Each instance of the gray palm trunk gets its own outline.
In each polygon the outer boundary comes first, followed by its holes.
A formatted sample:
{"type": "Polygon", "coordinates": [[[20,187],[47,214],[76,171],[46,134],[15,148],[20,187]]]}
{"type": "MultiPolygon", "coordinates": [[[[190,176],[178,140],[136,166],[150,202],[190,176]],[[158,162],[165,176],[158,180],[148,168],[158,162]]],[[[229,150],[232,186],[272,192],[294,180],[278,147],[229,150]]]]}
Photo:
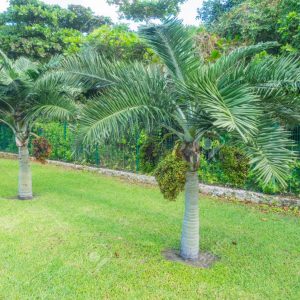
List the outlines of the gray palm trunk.
{"type": "Polygon", "coordinates": [[[30,159],[28,145],[28,140],[21,142],[17,139],[17,144],[19,151],[19,173],[18,194],[18,198],[22,200],[28,200],[32,199],[33,195],[32,190],[32,177],[30,165],[30,159]]]}
{"type": "Polygon", "coordinates": [[[186,174],[185,197],[185,208],[183,224],[182,231],[181,245],[180,254],[182,258],[190,260],[197,260],[199,256],[199,203],[199,194],[198,175],[196,171],[192,172],[190,171],[186,174]]]}
{"type": "Polygon", "coordinates": [[[192,260],[197,260],[199,256],[199,242],[200,238],[199,233],[199,184],[198,175],[197,171],[199,167],[200,156],[199,143],[194,141],[192,142],[184,142],[181,150],[183,157],[188,164],[190,170],[186,173],[185,196],[185,208],[182,231],[180,254],[183,259],[192,260]]]}

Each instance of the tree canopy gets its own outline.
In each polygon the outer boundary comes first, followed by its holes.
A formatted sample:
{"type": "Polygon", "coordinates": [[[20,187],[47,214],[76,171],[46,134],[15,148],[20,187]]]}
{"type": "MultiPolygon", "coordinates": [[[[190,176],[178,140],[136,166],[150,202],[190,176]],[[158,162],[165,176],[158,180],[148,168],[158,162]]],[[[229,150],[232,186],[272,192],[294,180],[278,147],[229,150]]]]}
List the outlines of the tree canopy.
{"type": "Polygon", "coordinates": [[[92,48],[102,55],[109,59],[113,59],[124,60],[128,61],[131,60],[150,60],[153,55],[153,53],[135,32],[129,30],[127,26],[123,25],[104,25],[95,30],[87,36],[85,47],[92,48]]]}
{"type": "Polygon", "coordinates": [[[216,21],[225,13],[229,11],[235,6],[241,3],[246,0],[205,0],[202,5],[202,7],[198,9],[198,18],[203,20],[206,24],[210,24],[216,21]]]}
{"type": "Polygon", "coordinates": [[[15,58],[22,56],[27,56],[34,59],[48,59],[55,54],[72,53],[78,51],[83,42],[83,33],[87,33],[100,26],[111,22],[109,18],[95,16],[91,9],[76,5],[71,5],[68,9],[64,9],[57,5],[50,5],[38,0],[11,0],[7,11],[0,14],[0,41],[2,50],[6,52],[10,58],[15,58]]]}
{"type": "Polygon", "coordinates": [[[148,21],[151,19],[165,19],[172,16],[177,16],[179,12],[179,5],[185,2],[187,0],[139,0],[135,1],[123,0],[108,0],[107,2],[118,6],[120,16],[125,19],[131,20],[139,22],[140,21],[148,21]]]}
{"type": "Polygon", "coordinates": [[[282,44],[282,51],[295,52],[300,50],[300,2],[297,0],[230,0],[226,1],[214,0],[206,0],[199,12],[199,16],[206,24],[208,30],[228,39],[238,39],[249,44],[254,44],[259,42],[272,41],[277,41],[282,44]]]}

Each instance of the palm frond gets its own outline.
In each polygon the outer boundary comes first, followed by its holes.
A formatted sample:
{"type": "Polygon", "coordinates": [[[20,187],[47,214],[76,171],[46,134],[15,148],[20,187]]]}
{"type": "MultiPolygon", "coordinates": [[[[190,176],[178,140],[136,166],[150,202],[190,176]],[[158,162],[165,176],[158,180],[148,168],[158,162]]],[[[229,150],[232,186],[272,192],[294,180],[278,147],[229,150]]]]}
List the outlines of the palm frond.
{"type": "MultiPolygon", "coordinates": [[[[209,118],[211,124],[217,128],[232,132],[237,131],[246,142],[257,130],[257,119],[260,115],[260,112],[257,106],[259,100],[256,95],[252,92],[250,87],[246,85],[233,82],[230,84],[222,85],[218,82],[213,82],[208,75],[202,73],[197,76],[194,76],[186,86],[190,95],[190,96],[199,107],[209,118]]],[[[194,123],[197,122],[198,115],[193,115],[194,123]]]]}
{"type": "Polygon", "coordinates": [[[276,42],[268,42],[264,43],[260,43],[255,45],[241,47],[234,50],[228,54],[226,55],[221,56],[217,61],[210,66],[210,73],[214,73],[216,77],[224,76],[227,72],[232,72],[231,68],[235,68],[238,64],[246,59],[251,59],[254,55],[259,53],[265,50],[271,49],[279,46],[280,45],[276,42]]]}
{"type": "Polygon", "coordinates": [[[140,30],[140,35],[161,59],[164,62],[171,74],[181,80],[183,80],[186,75],[196,69],[199,65],[200,59],[193,53],[194,45],[193,39],[192,37],[179,20],[174,19],[166,21],[163,25],[144,27],[140,30]]]}
{"type": "Polygon", "coordinates": [[[290,165],[295,160],[295,154],[292,150],[293,142],[290,138],[290,133],[285,130],[277,124],[273,122],[267,117],[260,124],[258,133],[254,138],[252,142],[244,148],[250,159],[250,163],[254,172],[257,174],[257,181],[261,180],[266,184],[270,182],[276,182],[286,187],[286,179],[289,173],[290,165]]]}
{"type": "Polygon", "coordinates": [[[33,71],[38,72],[38,67],[39,67],[38,63],[33,62],[27,58],[23,57],[19,57],[13,64],[13,68],[20,74],[21,73],[26,73],[29,71],[33,71]]]}
{"type": "Polygon", "coordinates": [[[40,77],[34,84],[28,97],[31,104],[31,108],[27,110],[27,114],[26,118],[31,121],[36,119],[39,117],[50,119],[61,120],[69,120],[77,117],[77,113],[78,107],[73,99],[74,93],[74,89],[64,84],[63,77],[64,73],[56,72],[49,72],[40,77]]]}
{"type": "Polygon", "coordinates": [[[13,123],[11,117],[5,114],[2,114],[1,110],[0,113],[0,125],[1,123],[4,124],[11,129],[14,133],[16,132],[16,128],[15,128],[13,123]]]}
{"type": "Polygon", "coordinates": [[[287,56],[282,56],[276,57],[272,56],[268,56],[262,59],[252,61],[245,69],[244,74],[245,81],[249,82],[253,87],[253,90],[259,95],[262,100],[263,109],[267,112],[272,112],[273,116],[289,124],[294,123],[300,123],[300,93],[299,95],[300,87],[300,58],[294,55],[289,55],[287,56]]]}
{"type": "Polygon", "coordinates": [[[135,127],[138,123],[141,127],[150,128],[161,122],[165,122],[167,118],[164,110],[168,107],[169,102],[166,83],[159,70],[154,67],[145,67],[141,64],[135,64],[123,74],[123,81],[114,86],[112,86],[106,94],[91,100],[87,106],[82,111],[80,120],[81,130],[81,137],[87,143],[94,143],[109,138],[118,138],[124,130],[135,127]]]}
{"type": "Polygon", "coordinates": [[[245,75],[247,80],[253,84],[257,85],[258,88],[270,88],[278,86],[278,87],[295,88],[299,88],[300,76],[300,58],[295,55],[290,55],[284,56],[268,56],[263,58],[259,60],[253,60],[247,67],[245,71],[245,75]]]}
{"type": "Polygon", "coordinates": [[[27,118],[29,121],[33,121],[39,118],[51,120],[55,120],[62,121],[71,119],[76,118],[77,114],[78,107],[77,107],[75,102],[69,98],[63,97],[65,98],[58,98],[54,97],[50,99],[49,98],[44,102],[40,101],[34,105],[27,113],[27,118]]]}
{"type": "Polygon", "coordinates": [[[106,59],[99,54],[94,51],[90,50],[89,51],[85,51],[77,55],[70,56],[62,60],[60,64],[64,72],[64,80],[70,84],[68,85],[79,86],[86,89],[93,88],[97,90],[111,85],[115,83],[117,77],[117,71],[123,67],[125,63],[119,62],[111,62],[106,59]]]}
{"type": "Polygon", "coordinates": [[[0,49],[0,55],[1,63],[5,69],[6,68],[8,70],[14,69],[13,68],[13,61],[9,59],[5,53],[0,49]]]}

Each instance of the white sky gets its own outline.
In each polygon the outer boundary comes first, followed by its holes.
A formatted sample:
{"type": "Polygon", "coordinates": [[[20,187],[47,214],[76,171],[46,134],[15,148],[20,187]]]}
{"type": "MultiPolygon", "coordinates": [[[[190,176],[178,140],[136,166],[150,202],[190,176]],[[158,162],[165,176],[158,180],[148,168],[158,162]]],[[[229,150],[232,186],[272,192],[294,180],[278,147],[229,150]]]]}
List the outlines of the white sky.
{"type": "MultiPolygon", "coordinates": [[[[115,7],[108,5],[105,0],[42,0],[45,2],[51,4],[58,4],[65,8],[69,4],[78,4],[89,7],[95,12],[99,15],[107,16],[111,17],[114,22],[118,22],[118,16],[115,7]]],[[[196,21],[197,10],[201,5],[204,0],[186,0],[188,1],[181,6],[181,12],[179,18],[183,19],[185,24],[194,25],[199,24],[199,21],[196,21]]],[[[8,5],[9,0],[0,0],[0,12],[6,9],[8,5]]]]}

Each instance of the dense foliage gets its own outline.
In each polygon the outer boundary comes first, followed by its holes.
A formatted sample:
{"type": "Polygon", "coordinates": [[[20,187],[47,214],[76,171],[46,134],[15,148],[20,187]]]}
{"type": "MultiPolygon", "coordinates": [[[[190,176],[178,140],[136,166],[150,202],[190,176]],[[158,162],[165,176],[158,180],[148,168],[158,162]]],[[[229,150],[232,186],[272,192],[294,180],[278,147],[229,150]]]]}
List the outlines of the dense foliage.
{"type": "Polygon", "coordinates": [[[166,151],[165,146],[165,144],[161,142],[161,137],[157,136],[146,136],[140,148],[140,154],[141,170],[146,173],[150,173],[154,171],[157,166],[157,165],[164,155],[166,151]]]}
{"type": "Polygon", "coordinates": [[[49,5],[37,0],[11,0],[7,11],[0,14],[0,37],[1,49],[7,53],[9,57],[14,58],[21,56],[27,56],[34,59],[41,59],[43,60],[51,58],[54,54],[72,53],[77,52],[82,44],[84,37],[82,33],[91,31],[98,26],[112,22],[108,18],[95,16],[92,11],[81,6],[76,6],[72,5],[68,9],[64,9],[57,5],[49,5]]]}
{"type": "Polygon", "coordinates": [[[199,13],[199,17],[206,22],[207,28],[210,32],[216,33],[222,37],[230,39],[238,39],[242,42],[245,42],[253,44],[264,41],[277,41],[282,44],[282,50],[290,52],[299,51],[300,27],[300,2],[297,0],[238,0],[234,1],[206,0],[203,6],[199,13]]]}
{"type": "Polygon", "coordinates": [[[139,0],[135,1],[123,0],[108,0],[107,2],[118,6],[120,16],[129,20],[138,21],[144,21],[148,22],[152,19],[165,19],[172,16],[176,16],[179,12],[179,5],[187,0],[139,0]]]}
{"type": "Polygon", "coordinates": [[[229,11],[235,6],[241,3],[246,0],[207,0],[203,1],[202,7],[198,9],[198,18],[202,19],[205,23],[209,25],[216,21],[225,13],[229,11]]]}
{"type": "Polygon", "coordinates": [[[149,60],[153,57],[153,52],[149,49],[147,47],[141,40],[135,32],[129,30],[127,26],[123,25],[113,26],[105,25],[95,30],[87,37],[86,42],[87,42],[86,47],[91,47],[104,56],[109,59],[115,59],[128,61],[131,60],[149,60]]]}

